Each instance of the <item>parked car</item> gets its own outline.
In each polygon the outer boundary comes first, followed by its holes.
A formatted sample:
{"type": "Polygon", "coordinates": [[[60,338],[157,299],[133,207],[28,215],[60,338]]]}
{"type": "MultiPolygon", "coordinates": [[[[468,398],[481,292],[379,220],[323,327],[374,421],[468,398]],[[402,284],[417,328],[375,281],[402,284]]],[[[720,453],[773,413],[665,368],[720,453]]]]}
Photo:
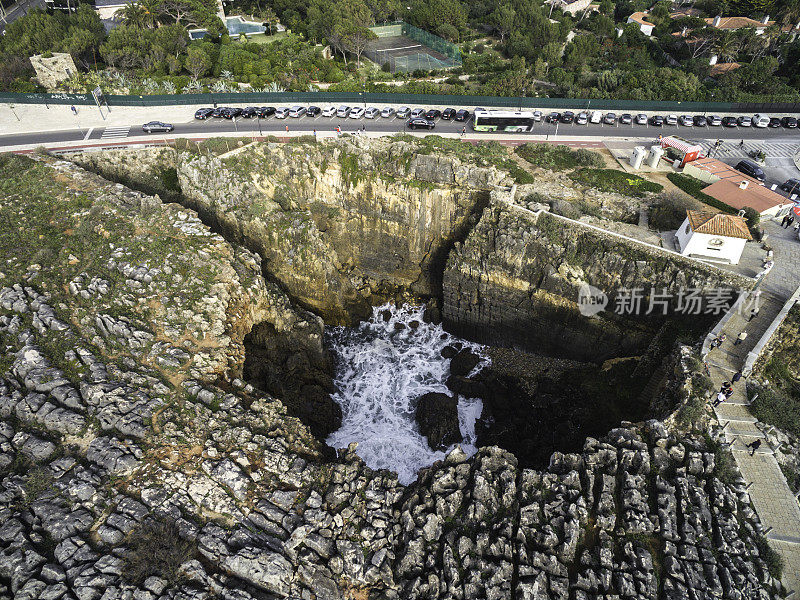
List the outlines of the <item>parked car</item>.
{"type": "Polygon", "coordinates": [[[543,117],[543,115],[541,111],[537,110],[533,112],[533,118],[534,122],[541,122],[543,117]]]}
{"type": "Polygon", "coordinates": [[[770,120],[769,116],[764,114],[757,113],[753,116],[752,123],[754,127],[760,128],[764,128],[768,127],[770,120]]]}
{"type": "MultiPolygon", "coordinates": [[[[631,124],[635,121],[632,115],[628,113],[623,113],[619,118],[619,123],[625,125],[631,124]]],[[[646,119],[645,122],[646,124],[646,119]]]]}
{"type": "Polygon", "coordinates": [[[340,118],[347,118],[349,115],[351,111],[351,107],[344,105],[340,105],[342,106],[339,106],[336,112],[336,116],[340,118]]]}
{"type": "Polygon", "coordinates": [[[416,108],[412,110],[411,109],[410,116],[411,119],[424,118],[426,112],[425,109],[421,108],[416,108]]]}
{"type": "Polygon", "coordinates": [[[142,131],[146,133],[169,132],[174,131],[174,125],[158,121],[150,121],[152,122],[145,123],[142,127],[142,131]]]}
{"type": "Polygon", "coordinates": [[[612,112],[613,113],[608,113],[604,116],[603,121],[604,124],[615,124],[617,120],[617,118],[616,114],[612,112]]]}
{"type": "Polygon", "coordinates": [[[359,119],[363,117],[366,111],[363,107],[354,107],[349,113],[348,117],[351,119],[359,119]]]}
{"type": "Polygon", "coordinates": [[[224,109],[223,108],[222,117],[228,119],[232,119],[242,114],[242,109],[228,107],[224,109]]]}
{"type": "Polygon", "coordinates": [[[365,118],[369,119],[373,119],[379,116],[380,115],[380,111],[381,110],[376,107],[371,107],[367,108],[364,114],[365,118]]]}
{"type": "Polygon", "coordinates": [[[293,118],[300,118],[305,115],[307,111],[306,107],[296,105],[292,106],[289,112],[289,116],[293,118]]]}
{"type": "Polygon", "coordinates": [[[407,118],[410,114],[411,110],[410,108],[405,106],[401,106],[396,112],[396,116],[399,118],[403,119],[407,118]]]}
{"type": "Polygon", "coordinates": [[[636,124],[639,125],[647,125],[648,121],[648,119],[647,115],[643,113],[639,113],[636,117],[636,124]]]}
{"type": "Polygon", "coordinates": [[[798,128],[798,122],[797,118],[790,116],[786,116],[781,119],[781,122],[784,128],[798,128]]]}
{"type": "Polygon", "coordinates": [[[781,184],[780,184],[779,188],[784,191],[790,194],[800,194],[800,180],[792,178],[787,180],[781,184]]]}
{"type": "Polygon", "coordinates": [[[744,127],[748,127],[752,126],[752,118],[748,116],[740,116],[737,120],[737,124],[740,126],[744,127]]]}
{"type": "Polygon", "coordinates": [[[460,122],[465,122],[469,120],[471,116],[470,111],[465,109],[459,109],[456,114],[454,120],[460,122]]]}
{"type": "Polygon", "coordinates": [[[546,119],[546,122],[551,123],[556,123],[560,121],[561,119],[561,113],[557,112],[554,111],[549,114],[546,119]]]}
{"type": "Polygon", "coordinates": [[[682,115],[679,120],[680,125],[683,126],[689,127],[693,126],[694,122],[693,118],[692,116],[687,114],[688,115],[682,115]]]}
{"type": "Polygon", "coordinates": [[[332,106],[324,109],[323,109],[321,114],[324,118],[325,117],[331,118],[337,115],[337,108],[332,106]]]}
{"type": "Polygon", "coordinates": [[[711,126],[720,126],[722,123],[722,119],[720,116],[716,115],[712,115],[708,117],[707,116],[708,125],[711,126]]]}
{"type": "Polygon", "coordinates": [[[266,118],[274,115],[276,111],[275,107],[267,106],[269,107],[259,107],[257,115],[261,118],[266,118]]]}
{"type": "Polygon", "coordinates": [[[763,169],[750,160],[741,160],[735,167],[735,169],[745,174],[762,182],[765,181],[765,174],[763,169]]]}
{"type": "Polygon", "coordinates": [[[453,120],[456,114],[456,110],[453,108],[446,108],[442,113],[441,118],[445,120],[453,120]]]}
{"type": "Polygon", "coordinates": [[[416,129],[421,128],[430,130],[435,128],[435,122],[431,120],[424,118],[410,118],[407,123],[407,127],[410,129],[416,129]]]}
{"type": "Polygon", "coordinates": [[[660,115],[654,115],[650,117],[649,122],[650,126],[662,127],[664,123],[664,117],[660,115]]]}
{"type": "Polygon", "coordinates": [[[387,107],[383,108],[380,114],[382,118],[389,118],[395,115],[395,109],[391,107],[387,107]]]}
{"type": "Polygon", "coordinates": [[[307,110],[306,115],[310,117],[316,117],[320,115],[322,111],[320,107],[311,105],[313,106],[309,106],[307,110]]]}
{"type": "Polygon", "coordinates": [[[694,116],[693,121],[694,126],[702,127],[706,127],[708,123],[707,119],[705,116],[701,115],[698,115],[694,116]]]}
{"type": "Polygon", "coordinates": [[[223,114],[226,109],[225,107],[219,107],[213,109],[211,114],[209,115],[213,118],[219,118],[223,117],[223,114]]]}
{"type": "Polygon", "coordinates": [[[584,125],[588,124],[588,120],[589,116],[587,112],[585,111],[581,111],[583,112],[578,113],[576,117],[575,118],[575,123],[578,125],[584,125]]]}
{"type": "Polygon", "coordinates": [[[200,108],[195,113],[194,118],[198,120],[204,120],[208,118],[213,114],[215,109],[211,108],[200,108]]]}
{"type": "Polygon", "coordinates": [[[780,118],[776,117],[771,117],[769,121],[768,127],[773,128],[778,128],[782,127],[782,122],[780,118]]]}
{"type": "Polygon", "coordinates": [[[601,123],[603,116],[602,112],[596,110],[591,113],[590,119],[590,123],[594,124],[598,124],[601,123]]]}
{"type": "Polygon", "coordinates": [[[664,121],[666,125],[671,126],[676,126],[678,123],[678,119],[677,115],[671,114],[670,114],[666,116],[664,121]]]}
{"type": "Polygon", "coordinates": [[[275,114],[275,118],[278,119],[283,119],[287,118],[290,112],[290,108],[286,107],[278,107],[276,110],[275,114]]]}
{"type": "Polygon", "coordinates": [[[737,127],[738,123],[736,118],[732,116],[727,116],[722,119],[722,125],[725,127],[737,127]]]}
{"type": "Polygon", "coordinates": [[[250,106],[243,109],[242,110],[241,117],[244,118],[251,118],[257,116],[257,107],[254,107],[250,106]]]}
{"type": "Polygon", "coordinates": [[[561,115],[560,119],[561,123],[568,124],[570,124],[574,122],[575,116],[574,112],[570,111],[566,111],[561,115]]]}
{"type": "Polygon", "coordinates": [[[436,109],[429,109],[425,114],[425,118],[429,119],[430,120],[434,120],[441,117],[442,116],[442,112],[440,110],[436,109]]]}

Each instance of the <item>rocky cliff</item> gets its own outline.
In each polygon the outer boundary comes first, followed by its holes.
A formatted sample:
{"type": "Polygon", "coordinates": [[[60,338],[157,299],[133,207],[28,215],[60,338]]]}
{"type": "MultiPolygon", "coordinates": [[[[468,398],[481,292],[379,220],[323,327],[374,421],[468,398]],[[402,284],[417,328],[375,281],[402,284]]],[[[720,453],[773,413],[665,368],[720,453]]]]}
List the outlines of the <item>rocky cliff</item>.
{"type": "Polygon", "coordinates": [[[733,290],[750,288],[753,281],[705,264],[662,251],[546,212],[534,212],[513,204],[513,193],[495,192],[477,225],[462,243],[458,243],[450,254],[444,275],[442,312],[446,324],[457,332],[488,343],[517,346],[535,352],[598,362],[613,357],[640,354],[663,321],[644,315],[648,304],[644,300],[639,315],[615,315],[615,294],[617,290],[639,288],[646,296],[651,288],[675,293],[680,289],[696,288],[706,292],[718,288],[733,290]],[[579,288],[585,284],[599,288],[609,296],[607,309],[591,319],[580,314],[577,303],[579,288]]]}
{"type": "Polygon", "coordinates": [[[106,182],[63,161],[2,156],[0,160],[0,344],[0,598],[159,599],[443,599],[739,598],[745,589],[752,597],[769,598],[781,590],[769,571],[769,552],[743,486],[721,469],[715,442],[653,422],[617,428],[601,439],[588,439],[579,453],[554,454],[547,469],[520,469],[512,454],[486,447],[469,460],[457,449],[406,488],[392,474],[368,470],[351,449],[325,461],[315,437],[276,400],[235,378],[244,367],[243,346],[254,322],[271,324],[255,335],[272,337],[303,330],[304,347],[314,347],[319,324],[259,277],[258,258],[215,235],[190,211],[106,182]]]}

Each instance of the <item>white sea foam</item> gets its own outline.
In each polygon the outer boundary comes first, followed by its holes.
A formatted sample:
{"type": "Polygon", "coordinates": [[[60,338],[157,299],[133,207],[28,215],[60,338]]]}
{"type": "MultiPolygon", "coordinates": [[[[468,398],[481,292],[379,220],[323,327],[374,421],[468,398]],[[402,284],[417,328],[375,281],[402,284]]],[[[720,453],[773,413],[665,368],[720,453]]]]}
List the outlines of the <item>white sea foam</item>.
{"type": "MultiPolygon", "coordinates": [[[[456,342],[479,353],[480,346],[463,341],[445,332],[441,326],[423,322],[423,308],[406,305],[400,308],[387,305],[374,308],[372,317],[355,328],[340,327],[329,330],[330,346],[337,356],[334,400],[342,406],[343,419],[341,428],[329,436],[326,443],[335,448],[347,447],[351,442],[358,442],[357,454],[373,469],[388,469],[397,473],[400,483],[407,484],[416,480],[418,470],[444,458],[447,452],[431,450],[424,436],[419,433],[414,415],[414,400],[429,392],[450,393],[445,384],[449,374],[449,359],[442,358],[441,349],[456,342]],[[415,321],[419,324],[415,330],[410,325],[415,321]],[[386,310],[390,316],[387,321],[383,318],[386,310]]],[[[464,441],[458,445],[470,456],[475,452],[475,423],[482,410],[482,400],[458,397],[459,424],[464,441]]]]}

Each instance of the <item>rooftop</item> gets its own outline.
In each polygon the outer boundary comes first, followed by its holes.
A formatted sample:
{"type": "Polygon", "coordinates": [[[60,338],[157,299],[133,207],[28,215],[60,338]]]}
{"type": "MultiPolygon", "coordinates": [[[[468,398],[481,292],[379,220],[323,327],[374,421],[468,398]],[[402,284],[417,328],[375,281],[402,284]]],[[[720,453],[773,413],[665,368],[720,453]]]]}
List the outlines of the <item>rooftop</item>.
{"type": "Polygon", "coordinates": [[[715,18],[706,18],[705,21],[710,25],[720,29],[739,29],[751,27],[754,28],[763,28],[774,24],[776,21],[767,21],[767,23],[746,17],[722,17],[718,25],[714,25],[715,18]]]}
{"type": "Polygon", "coordinates": [[[735,172],[739,175],[738,180],[722,179],[704,188],[703,192],[738,210],[748,207],[752,208],[762,213],[776,206],[787,204],[789,200],[754,181],[741,173],[735,172]],[[740,181],[751,180],[746,189],[739,188],[740,181]]]}
{"type": "Polygon", "coordinates": [[[643,25],[651,26],[655,27],[655,24],[650,22],[646,19],[647,15],[646,13],[639,11],[633,13],[629,16],[629,20],[631,20],[643,25]]]}
{"type": "Polygon", "coordinates": [[[691,227],[694,232],[715,235],[751,240],[752,238],[746,223],[742,217],[726,214],[687,210],[687,216],[691,227]]]}

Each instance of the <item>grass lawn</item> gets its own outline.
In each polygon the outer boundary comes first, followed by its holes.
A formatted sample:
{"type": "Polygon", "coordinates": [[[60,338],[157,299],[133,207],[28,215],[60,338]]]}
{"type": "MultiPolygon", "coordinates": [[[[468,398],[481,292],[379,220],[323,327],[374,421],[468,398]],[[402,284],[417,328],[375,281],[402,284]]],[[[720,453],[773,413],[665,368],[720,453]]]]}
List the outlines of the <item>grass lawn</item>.
{"type": "Polygon", "coordinates": [[[285,32],[279,32],[272,35],[269,35],[265,33],[247,34],[248,41],[260,44],[267,44],[273,42],[286,36],[288,34],[285,32]]]}
{"type": "Polygon", "coordinates": [[[649,192],[657,193],[663,190],[663,185],[649,181],[638,176],[629,174],[620,170],[610,169],[582,168],[576,170],[569,174],[570,178],[577,182],[604,192],[612,192],[634,197],[643,197],[649,192]]]}

